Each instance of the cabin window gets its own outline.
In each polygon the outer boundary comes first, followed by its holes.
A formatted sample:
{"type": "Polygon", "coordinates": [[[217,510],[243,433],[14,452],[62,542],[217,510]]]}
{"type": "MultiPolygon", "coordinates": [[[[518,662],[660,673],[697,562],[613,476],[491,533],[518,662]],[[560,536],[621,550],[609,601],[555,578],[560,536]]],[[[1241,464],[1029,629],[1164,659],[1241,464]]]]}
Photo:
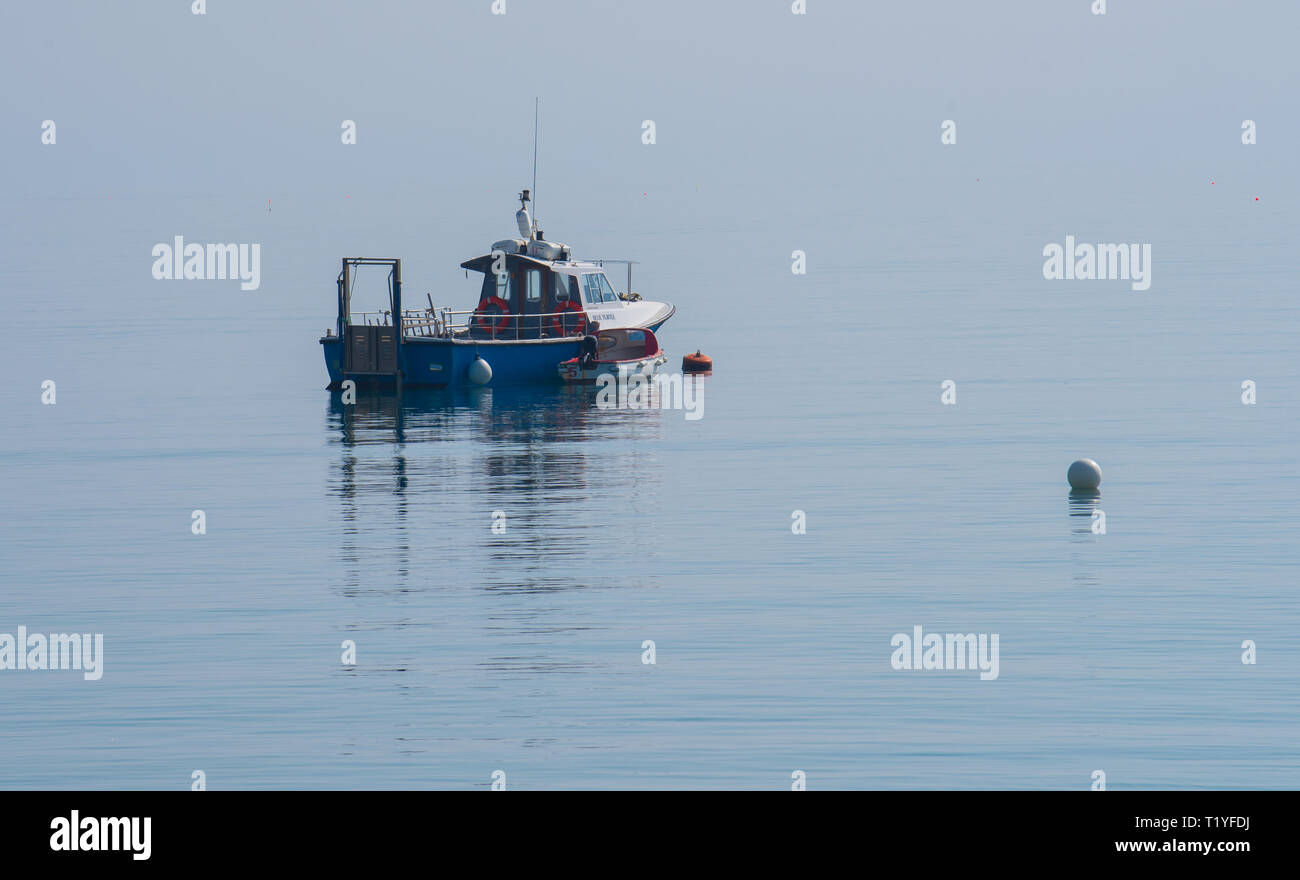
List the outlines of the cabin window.
{"type": "Polygon", "coordinates": [[[601,273],[594,276],[599,284],[604,302],[614,302],[618,301],[618,296],[612,288],[605,275],[601,273]]]}
{"type": "Polygon", "coordinates": [[[552,273],[553,291],[554,298],[557,303],[567,301],[571,298],[576,302],[578,298],[576,278],[558,273],[552,273]]]}
{"type": "Polygon", "coordinates": [[[485,298],[491,296],[497,296],[508,303],[512,303],[512,297],[514,286],[512,282],[512,276],[508,274],[494,275],[489,273],[485,275],[482,296],[485,298]]]}
{"type": "Polygon", "coordinates": [[[530,302],[539,302],[541,298],[542,286],[542,275],[540,269],[529,269],[526,274],[526,299],[530,302]]]}

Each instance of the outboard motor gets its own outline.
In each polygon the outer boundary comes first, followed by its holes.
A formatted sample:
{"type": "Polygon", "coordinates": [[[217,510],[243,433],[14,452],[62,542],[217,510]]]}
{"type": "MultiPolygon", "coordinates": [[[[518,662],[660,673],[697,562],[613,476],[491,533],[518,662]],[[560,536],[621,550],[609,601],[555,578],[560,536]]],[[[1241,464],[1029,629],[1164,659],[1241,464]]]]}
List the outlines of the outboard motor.
{"type": "Polygon", "coordinates": [[[591,335],[587,335],[582,338],[581,347],[580,364],[583,369],[589,369],[594,368],[598,358],[598,342],[597,337],[591,335]]]}

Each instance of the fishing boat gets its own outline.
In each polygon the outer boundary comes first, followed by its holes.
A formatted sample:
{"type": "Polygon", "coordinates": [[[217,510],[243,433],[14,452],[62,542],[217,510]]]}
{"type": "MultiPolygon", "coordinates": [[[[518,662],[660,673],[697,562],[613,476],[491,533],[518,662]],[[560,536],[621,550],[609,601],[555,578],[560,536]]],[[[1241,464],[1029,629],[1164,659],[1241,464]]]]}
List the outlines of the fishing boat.
{"type": "Polygon", "coordinates": [[[661,348],[653,329],[616,329],[585,336],[582,343],[582,354],[563,362],[557,367],[560,378],[567,384],[596,384],[603,375],[621,381],[633,376],[647,377],[654,374],[667,360],[667,355],[661,348]]]}
{"type": "Polygon", "coordinates": [[[488,253],[460,263],[463,270],[482,274],[478,306],[469,311],[435,307],[431,294],[426,309],[403,308],[400,259],[345,257],[337,281],[337,320],[321,339],[331,390],[339,390],[349,379],[359,387],[451,387],[465,385],[505,385],[559,382],[559,364],[582,356],[583,337],[620,330],[657,331],[676,311],[671,303],[644,300],[631,290],[631,260],[576,260],[569,245],[547,240],[528,210],[530,190],[522,190],[516,220],[520,236],[496,241],[488,253]],[[353,313],[351,303],[357,270],[367,266],[388,267],[388,310],[353,313]],[[605,263],[627,263],[627,291],[616,293],[605,272],[605,263]]]}

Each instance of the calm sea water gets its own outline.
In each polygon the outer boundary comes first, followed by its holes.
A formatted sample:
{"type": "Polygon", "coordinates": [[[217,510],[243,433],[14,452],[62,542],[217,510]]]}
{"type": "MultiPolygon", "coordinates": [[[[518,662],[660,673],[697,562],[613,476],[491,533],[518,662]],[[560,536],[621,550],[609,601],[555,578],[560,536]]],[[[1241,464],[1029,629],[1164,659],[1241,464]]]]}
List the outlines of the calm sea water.
{"type": "MultiPolygon", "coordinates": [[[[639,258],[636,288],[680,307],[661,335],[673,361],[699,347],[716,359],[697,422],[676,411],[602,412],[589,394],[560,389],[366,395],[349,408],[328,393],[317,338],[333,322],[334,278],[341,255],[403,256],[408,293],[467,308],[475,293],[455,266],[510,231],[512,205],[503,201],[494,225],[463,229],[401,194],[303,199],[192,195],[9,200],[3,218],[6,331],[0,470],[0,632],[103,632],[106,673],[93,683],[72,672],[0,672],[0,786],[185,789],[198,769],[212,788],[486,788],[502,769],[511,788],[786,788],[801,769],[811,788],[1087,788],[1099,768],[1112,788],[1297,787],[1296,745],[1298,425],[1295,219],[1269,202],[1202,181],[1136,175],[1108,189],[1101,173],[1040,189],[1032,172],[1006,174],[897,181],[866,211],[836,198],[835,186],[758,211],[732,210],[744,193],[737,180],[625,194],[593,224],[547,230],[583,255],[639,258]],[[260,241],[263,287],[242,293],[234,282],[152,281],[150,247],[179,233],[194,241],[260,241]],[[1043,281],[1041,248],[1072,233],[1082,241],[1152,242],[1154,283],[1043,281]],[[925,631],[1000,634],[1000,675],[891,669],[891,635],[925,631]],[[1067,495],[1065,467],[1081,455],[1101,462],[1107,534],[1094,535],[1067,495]],[[808,251],[808,275],[789,272],[792,249],[808,251]],[[41,405],[42,380],[57,381],[57,405],[41,405]],[[957,382],[957,405],[939,403],[944,379],[957,382]],[[1245,379],[1258,383],[1258,405],[1240,403],[1245,379]],[[190,534],[193,509],[206,512],[207,534],[190,534]],[[356,642],[356,667],[340,663],[344,639],[356,642]],[[1258,664],[1240,662],[1246,639],[1257,643],[1258,664]],[[807,534],[791,533],[793,511],[806,512],[807,534]],[[657,663],[642,663],[643,641],[654,640],[657,663]]],[[[468,185],[441,202],[481,200],[468,185]]]]}

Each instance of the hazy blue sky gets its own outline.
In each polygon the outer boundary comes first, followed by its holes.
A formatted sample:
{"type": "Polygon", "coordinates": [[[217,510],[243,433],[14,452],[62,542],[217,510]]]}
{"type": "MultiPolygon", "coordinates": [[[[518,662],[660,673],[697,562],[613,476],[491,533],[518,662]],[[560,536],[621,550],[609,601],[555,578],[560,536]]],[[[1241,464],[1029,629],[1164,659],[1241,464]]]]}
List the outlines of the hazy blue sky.
{"type": "MultiPolygon", "coordinates": [[[[623,3],[508,0],[506,15],[492,15],[490,2],[209,2],[203,17],[174,2],[5,4],[0,105],[6,172],[5,198],[230,199],[283,206],[348,203],[350,221],[374,234],[366,239],[321,219],[320,233],[340,232],[314,261],[363,248],[413,257],[418,251],[450,268],[512,230],[513,194],[531,182],[533,96],[543,98],[538,214],[549,236],[578,244],[580,254],[624,255],[627,237],[664,228],[750,227],[762,239],[838,214],[881,222],[915,201],[941,216],[955,181],[991,180],[1048,204],[1111,190],[1151,203],[1218,181],[1278,204],[1295,198],[1298,6],[1288,2],[1110,0],[1106,16],[1092,15],[1091,0],[866,3],[808,0],[807,15],[792,15],[788,1],[623,3]],[[958,122],[958,147],[941,146],[938,127],[945,118],[958,122]],[[1258,145],[1243,149],[1239,125],[1247,117],[1258,122],[1258,145]],[[342,146],[339,126],[347,118],[358,124],[358,144],[342,146]],[[57,147],[39,143],[43,119],[58,123],[57,147]],[[641,144],[641,121],[656,121],[657,144],[641,144]]],[[[160,217],[138,248],[197,227],[151,208],[160,217]]],[[[227,240],[240,229],[211,231],[227,240]]]]}
{"type": "Polygon", "coordinates": [[[808,0],[808,15],[792,16],[788,1],[630,3],[508,0],[505,16],[492,15],[490,0],[447,2],[253,2],[209,0],[206,16],[193,16],[186,1],[120,3],[79,2],[9,3],[1,14],[10,47],[1,56],[3,124],[10,193],[137,191],[153,193],[279,192],[340,185],[415,188],[470,180],[512,191],[530,162],[533,96],[543,97],[543,197],[567,177],[590,171],[600,181],[640,175],[767,182],[852,175],[841,163],[899,162],[917,150],[936,148],[939,120],[956,118],[964,153],[1040,158],[1048,150],[1070,156],[1118,159],[1187,156],[1186,140],[1206,138],[1197,155],[1235,148],[1240,119],[1262,117],[1259,154],[1296,141],[1294,106],[1300,12],[1293,2],[1110,0],[1105,17],[1090,14],[1091,0],[1021,0],[1017,2],[848,2],[808,0]],[[46,118],[57,121],[60,150],[40,152],[39,125],[46,118]],[[341,149],[338,126],[347,117],[359,123],[358,149],[341,149]],[[652,154],[639,143],[641,120],[656,120],[659,140],[652,154]]]}

